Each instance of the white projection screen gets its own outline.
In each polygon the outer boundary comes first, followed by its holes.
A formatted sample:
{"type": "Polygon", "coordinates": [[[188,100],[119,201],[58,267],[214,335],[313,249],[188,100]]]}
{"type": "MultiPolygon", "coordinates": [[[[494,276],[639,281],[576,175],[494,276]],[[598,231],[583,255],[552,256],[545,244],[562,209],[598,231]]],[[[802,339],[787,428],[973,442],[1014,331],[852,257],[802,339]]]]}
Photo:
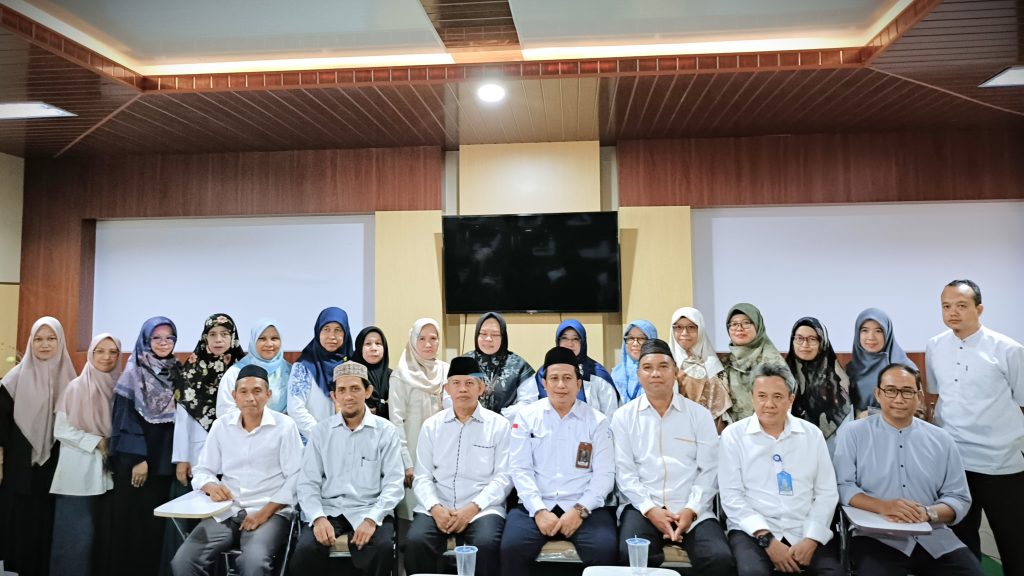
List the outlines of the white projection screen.
{"type": "Polygon", "coordinates": [[[321,308],[338,306],[347,311],[353,333],[374,320],[374,234],[372,215],[343,216],[322,216],[98,221],[96,233],[93,333],[110,332],[121,338],[126,352],[132,349],[143,320],[156,315],[168,316],[177,324],[179,336],[176,352],[191,352],[200,337],[205,318],[216,311],[230,314],[238,325],[242,346],[247,349],[250,328],[258,317],[269,316],[277,320],[285,351],[301,350],[313,335],[315,320],[321,308]]]}
{"type": "MultiPolygon", "coordinates": [[[[1021,342],[1024,337],[1024,202],[968,202],[958,203],[869,204],[798,207],[771,207],[698,209],[692,210],[694,299],[711,328],[716,350],[729,350],[724,315],[737,302],[751,302],[763,312],[769,337],[781,351],[788,351],[791,326],[801,316],[816,316],[827,326],[836,351],[850,352],[856,316],[865,308],[876,307],[886,311],[893,320],[896,339],[906,351],[924,351],[927,339],[946,329],[941,320],[939,297],[943,285],[956,278],[969,278],[979,284],[983,297],[982,323],[1021,342]]],[[[668,328],[668,319],[660,319],[658,326],[668,328]]]]}

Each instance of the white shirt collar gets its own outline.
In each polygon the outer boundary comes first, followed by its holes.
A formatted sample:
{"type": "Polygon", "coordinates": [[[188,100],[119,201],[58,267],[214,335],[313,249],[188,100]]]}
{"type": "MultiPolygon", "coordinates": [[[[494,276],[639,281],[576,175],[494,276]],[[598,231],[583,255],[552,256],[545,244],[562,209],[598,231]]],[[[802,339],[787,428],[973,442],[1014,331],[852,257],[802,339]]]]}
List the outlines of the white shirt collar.
{"type": "MultiPolygon", "coordinates": [[[[790,433],[804,434],[805,430],[795,422],[796,417],[789,413],[786,418],[786,422],[782,433],[780,434],[780,438],[790,433]]],[[[764,431],[756,414],[746,418],[748,420],[745,431],[746,434],[755,434],[764,431]]]]}
{"type": "MultiPolygon", "coordinates": [[[[270,408],[264,407],[264,408],[260,423],[254,430],[267,426],[277,425],[277,421],[272,414],[274,412],[270,408]]],[[[226,416],[228,424],[242,428],[242,415],[240,411],[238,411],[226,416]]]]}

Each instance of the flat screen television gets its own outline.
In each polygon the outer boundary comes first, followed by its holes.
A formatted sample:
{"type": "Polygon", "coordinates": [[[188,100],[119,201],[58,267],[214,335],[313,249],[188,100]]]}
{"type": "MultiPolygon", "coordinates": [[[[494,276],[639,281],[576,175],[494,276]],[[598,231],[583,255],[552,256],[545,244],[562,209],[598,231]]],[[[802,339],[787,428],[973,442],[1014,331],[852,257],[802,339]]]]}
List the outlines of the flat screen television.
{"type": "Polygon", "coordinates": [[[448,216],[443,218],[443,252],[445,313],[476,313],[494,310],[504,312],[615,312],[620,310],[620,262],[617,212],[584,212],[518,215],[476,216],[448,216]]]}

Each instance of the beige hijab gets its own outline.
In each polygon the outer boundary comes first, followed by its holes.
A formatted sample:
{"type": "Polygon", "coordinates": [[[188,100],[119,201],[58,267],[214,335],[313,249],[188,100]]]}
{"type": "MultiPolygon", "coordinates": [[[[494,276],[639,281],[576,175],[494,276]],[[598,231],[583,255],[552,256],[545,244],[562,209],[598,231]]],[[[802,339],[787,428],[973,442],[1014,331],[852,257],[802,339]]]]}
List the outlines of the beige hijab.
{"type": "Polygon", "coordinates": [[[36,321],[32,327],[23,361],[12,369],[2,380],[2,386],[7,389],[14,402],[14,421],[32,447],[32,463],[38,465],[46,463],[49,458],[54,441],[53,433],[55,404],[69,382],[76,377],[75,370],[67,350],[63,327],[56,318],[45,316],[36,321]],[[32,343],[39,329],[44,325],[51,327],[58,339],[57,350],[53,357],[44,361],[36,359],[32,352],[32,343]]]}
{"type": "Polygon", "coordinates": [[[69,383],[67,388],[58,400],[57,411],[65,413],[70,424],[77,429],[106,438],[111,435],[111,418],[114,387],[122,370],[120,357],[111,372],[105,374],[93,365],[94,351],[103,340],[109,339],[116,345],[119,355],[121,351],[121,341],[110,333],[103,333],[94,337],[89,346],[87,362],[80,376],[69,383]]]}
{"type": "Polygon", "coordinates": [[[436,359],[424,359],[416,352],[416,342],[423,328],[429,324],[437,330],[439,337],[438,349],[440,354],[440,338],[441,330],[438,322],[430,318],[421,318],[415,322],[409,333],[409,339],[401,356],[395,373],[400,380],[412,387],[432,395],[440,394],[446,379],[447,363],[436,359]]]}

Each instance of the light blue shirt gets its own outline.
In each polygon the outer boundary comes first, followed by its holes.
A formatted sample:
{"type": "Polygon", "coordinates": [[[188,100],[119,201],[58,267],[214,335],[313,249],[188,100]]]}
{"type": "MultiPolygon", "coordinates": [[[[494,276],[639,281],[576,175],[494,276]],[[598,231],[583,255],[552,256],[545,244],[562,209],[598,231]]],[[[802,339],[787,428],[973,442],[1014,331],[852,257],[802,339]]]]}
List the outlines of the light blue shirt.
{"type": "Polygon", "coordinates": [[[385,517],[390,515],[403,497],[404,468],[402,462],[398,435],[393,424],[367,411],[362,422],[354,431],[346,427],[342,414],[337,414],[317,425],[312,431],[304,453],[302,471],[297,484],[298,499],[305,519],[311,523],[320,517],[343,515],[354,528],[367,518],[380,525],[385,517]]]}
{"type": "MultiPolygon", "coordinates": [[[[908,428],[898,429],[886,422],[881,413],[851,422],[839,428],[834,462],[841,504],[849,505],[852,498],[861,493],[874,498],[886,500],[902,498],[927,506],[943,503],[951,507],[955,514],[954,524],[962,520],[970,507],[971,499],[963,466],[952,437],[942,429],[915,418],[908,428]]],[[[905,537],[870,535],[878,540],[910,556],[918,543],[935,559],[964,546],[947,525],[935,524],[931,534],[905,537]]]]}

